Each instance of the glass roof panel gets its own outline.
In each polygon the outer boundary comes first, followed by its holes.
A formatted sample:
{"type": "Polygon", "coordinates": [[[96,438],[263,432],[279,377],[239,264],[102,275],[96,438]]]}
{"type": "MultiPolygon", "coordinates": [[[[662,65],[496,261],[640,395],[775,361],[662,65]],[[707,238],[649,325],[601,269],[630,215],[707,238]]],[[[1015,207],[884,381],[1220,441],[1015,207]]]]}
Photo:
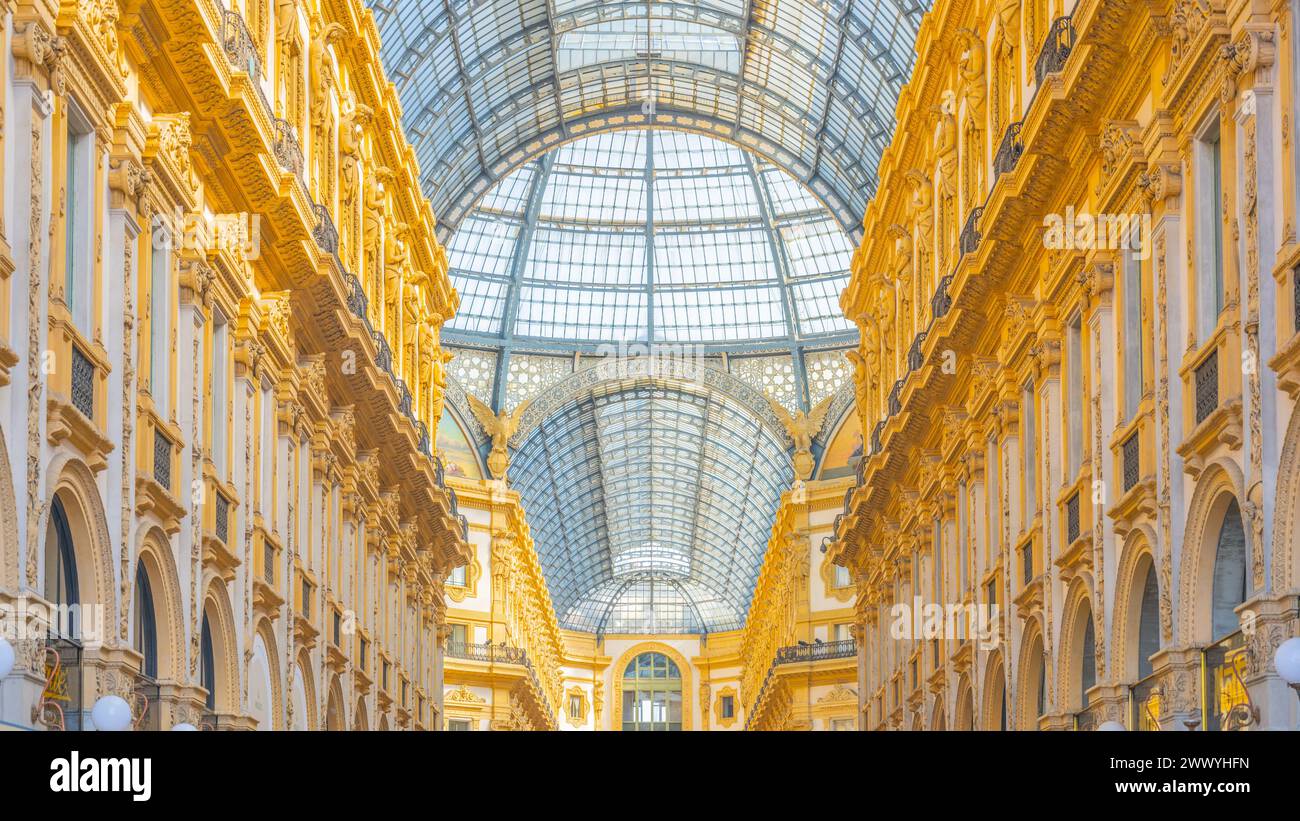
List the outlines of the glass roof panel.
{"type": "Polygon", "coordinates": [[[512,484],[520,493],[561,625],[572,629],[608,633],[696,633],[735,629],[743,624],[782,489],[793,479],[785,443],[738,400],[701,383],[601,383],[563,405],[523,436],[511,465],[512,484]]]}
{"type": "Polygon", "coordinates": [[[862,213],[874,188],[877,161],[894,127],[894,101],[913,64],[916,32],[932,0],[473,0],[367,0],[379,31],[388,74],[399,89],[405,121],[444,240],[454,232],[488,187],[547,145],[613,127],[677,125],[742,141],[819,192],[839,223],[856,238],[862,213]]]}
{"type": "Polygon", "coordinates": [[[604,133],[567,143],[507,176],[463,222],[448,244],[451,278],[465,300],[460,314],[447,325],[449,341],[461,330],[477,336],[460,342],[507,345],[540,344],[547,348],[585,348],[628,340],[695,344],[730,350],[762,345],[797,348],[810,336],[821,345],[853,342],[855,328],[826,305],[834,306],[846,282],[852,246],[836,220],[798,180],[724,141],[691,133],[659,130],[628,130],[604,133]],[[820,281],[797,292],[794,285],[810,277],[820,281]],[[484,313],[495,305],[500,311],[495,326],[484,313]],[[815,310],[807,319],[798,314],[804,309],[815,310]]]}

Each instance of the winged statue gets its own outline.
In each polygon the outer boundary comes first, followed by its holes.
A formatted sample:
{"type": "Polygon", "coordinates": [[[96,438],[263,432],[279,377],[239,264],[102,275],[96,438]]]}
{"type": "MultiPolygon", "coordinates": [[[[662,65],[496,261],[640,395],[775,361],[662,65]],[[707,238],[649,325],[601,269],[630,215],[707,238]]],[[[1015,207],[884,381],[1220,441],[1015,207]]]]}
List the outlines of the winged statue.
{"type": "Polygon", "coordinates": [[[783,406],[770,396],[765,394],[768,403],[789,434],[795,445],[792,459],[797,479],[806,480],[810,478],[815,462],[811,452],[812,439],[822,428],[833,397],[829,396],[824,399],[808,412],[798,411],[793,415],[783,406]]]}
{"type": "Polygon", "coordinates": [[[486,434],[491,438],[492,446],[487,463],[493,478],[504,481],[509,467],[509,456],[507,443],[517,430],[524,411],[528,407],[530,400],[522,402],[512,410],[503,410],[499,413],[494,412],[492,408],[471,394],[466,395],[472,410],[486,434]]]}

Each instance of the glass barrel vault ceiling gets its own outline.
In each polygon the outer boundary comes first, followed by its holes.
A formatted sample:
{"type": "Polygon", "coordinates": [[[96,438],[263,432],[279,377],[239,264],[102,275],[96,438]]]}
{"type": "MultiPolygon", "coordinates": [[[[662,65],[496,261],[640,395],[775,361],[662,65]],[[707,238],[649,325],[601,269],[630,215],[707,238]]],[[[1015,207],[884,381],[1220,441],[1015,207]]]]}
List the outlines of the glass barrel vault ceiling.
{"type": "Polygon", "coordinates": [[[743,626],[780,495],[794,477],[784,443],[736,399],[697,383],[613,383],[602,383],[563,405],[524,437],[511,463],[512,485],[519,491],[561,626],[591,633],[711,633],[743,626]]]}
{"type": "Polygon", "coordinates": [[[666,129],[608,132],[569,143],[511,173],[480,202],[447,244],[452,278],[463,302],[446,327],[449,340],[497,346],[528,341],[577,348],[636,341],[750,350],[773,344],[785,349],[808,342],[822,344],[851,341],[857,333],[838,308],[838,295],[847,282],[851,246],[837,222],[805,188],[785,172],[721,140],[666,129]]]}
{"type": "Polygon", "coordinates": [[[407,135],[417,150],[425,188],[440,222],[440,238],[446,241],[489,187],[523,163],[568,140],[603,129],[654,125],[678,127],[725,137],[784,167],[813,190],[854,238],[876,181],[877,161],[893,130],[895,101],[913,63],[916,31],[932,0],[413,0],[368,0],[376,18],[388,75],[399,88],[407,135]]]}

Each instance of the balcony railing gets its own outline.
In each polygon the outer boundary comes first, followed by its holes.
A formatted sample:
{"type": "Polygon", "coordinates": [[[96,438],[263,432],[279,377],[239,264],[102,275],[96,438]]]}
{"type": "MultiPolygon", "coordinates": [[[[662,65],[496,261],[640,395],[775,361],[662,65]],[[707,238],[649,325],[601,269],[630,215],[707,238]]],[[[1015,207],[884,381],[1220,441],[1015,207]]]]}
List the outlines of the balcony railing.
{"type": "Polygon", "coordinates": [[[346,297],[348,308],[354,316],[363,319],[367,318],[368,308],[368,299],[358,277],[349,272],[346,276],[347,293],[346,297]]]}
{"type": "Polygon", "coordinates": [[[776,663],[781,664],[801,662],[811,662],[834,659],[851,658],[857,655],[856,641],[852,639],[835,641],[807,643],[779,648],[776,657],[776,663]]]}
{"type": "Polygon", "coordinates": [[[885,422],[880,420],[873,429],[871,436],[871,456],[879,454],[883,450],[882,439],[882,433],[885,422]]]}
{"type": "Polygon", "coordinates": [[[251,81],[257,86],[261,82],[261,62],[253,39],[242,17],[236,11],[225,9],[222,14],[222,21],[220,34],[224,51],[234,67],[247,73],[251,81]]]}
{"type": "Polygon", "coordinates": [[[1217,409],[1219,404],[1219,385],[1218,352],[1216,348],[1194,371],[1195,409],[1195,420],[1198,425],[1217,409]]]}
{"type": "Polygon", "coordinates": [[[509,646],[504,644],[453,642],[448,642],[446,646],[446,655],[450,657],[469,660],[489,662],[498,662],[516,664],[527,664],[527,653],[522,649],[509,646]]]}
{"type": "Polygon", "coordinates": [[[71,400],[74,407],[89,420],[94,420],[94,389],[95,367],[91,361],[75,343],[71,347],[71,400]]]}
{"type": "Polygon", "coordinates": [[[281,168],[285,171],[295,176],[302,177],[304,162],[302,150],[293,127],[288,121],[281,118],[275,118],[273,122],[275,137],[273,153],[281,168]]]}
{"type": "Polygon", "coordinates": [[[901,392],[904,382],[903,378],[894,383],[888,398],[888,410],[890,416],[898,415],[901,411],[901,392]]]}
{"type": "Polygon", "coordinates": [[[1061,17],[1054,21],[1035,65],[1035,75],[1037,84],[1041,86],[1048,75],[1062,71],[1071,53],[1075,43],[1075,32],[1070,17],[1061,17]]]}
{"type": "Polygon", "coordinates": [[[159,430],[155,428],[154,435],[153,462],[153,478],[162,487],[170,492],[172,488],[171,464],[172,444],[169,438],[159,430]]]}
{"type": "Polygon", "coordinates": [[[1121,454],[1123,485],[1124,493],[1136,485],[1140,477],[1140,446],[1139,433],[1135,431],[1121,444],[1121,454]]]}
{"type": "Polygon", "coordinates": [[[984,211],[983,205],[973,209],[968,216],[960,236],[959,245],[959,251],[962,256],[976,251],[982,238],[979,228],[979,223],[984,211]]]}
{"type": "Polygon", "coordinates": [[[952,305],[952,301],[949,290],[953,278],[951,274],[942,279],[932,297],[931,302],[932,314],[936,320],[943,318],[950,310],[952,305]]]}
{"type": "Polygon", "coordinates": [[[923,367],[925,360],[922,348],[928,333],[927,331],[921,331],[915,338],[909,349],[907,360],[910,371],[915,371],[923,367]]]}
{"type": "Polygon", "coordinates": [[[996,177],[1014,170],[1024,151],[1024,145],[1021,139],[1022,122],[1016,122],[1009,126],[995,155],[993,167],[996,177]]]}
{"type": "Polygon", "coordinates": [[[317,221],[312,231],[313,238],[319,247],[327,253],[336,254],[338,250],[338,233],[328,209],[323,204],[313,204],[312,209],[317,221]]]}

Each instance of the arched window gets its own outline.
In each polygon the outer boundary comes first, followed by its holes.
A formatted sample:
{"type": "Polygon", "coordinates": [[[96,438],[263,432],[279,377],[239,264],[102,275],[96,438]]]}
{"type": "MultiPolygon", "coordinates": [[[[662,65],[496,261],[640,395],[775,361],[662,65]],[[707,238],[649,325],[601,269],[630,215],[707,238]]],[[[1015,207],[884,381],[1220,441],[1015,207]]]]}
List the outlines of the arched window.
{"type": "Polygon", "coordinates": [[[627,666],[623,675],[623,731],[680,731],[682,727],[682,677],[677,664],[662,653],[648,652],[635,657],[627,666]]]}
{"type": "Polygon", "coordinates": [[[1234,610],[1247,599],[1247,585],[1245,536],[1238,504],[1234,498],[1229,503],[1220,528],[1215,557],[1212,594],[1212,638],[1216,641],[1239,630],[1239,618],[1234,610]]]}
{"type": "Polygon", "coordinates": [[[51,619],[51,627],[60,637],[74,639],[78,634],[75,606],[79,605],[79,592],[75,551],[72,535],[62,501],[57,495],[52,502],[45,549],[45,598],[60,611],[57,616],[51,619]]]}
{"type": "Polygon", "coordinates": [[[1138,635],[1138,678],[1143,679],[1153,674],[1153,666],[1150,657],[1160,649],[1159,605],[1157,580],[1154,565],[1148,567],[1142,596],[1138,635]]]}
{"type": "Polygon", "coordinates": [[[135,583],[134,649],[142,655],[142,673],[153,680],[157,678],[158,649],[154,602],[147,572],[142,562],[137,564],[135,583]]]}
{"type": "Polygon", "coordinates": [[[213,642],[208,614],[205,612],[202,619],[201,634],[200,684],[207,692],[205,704],[207,711],[215,712],[215,697],[216,681],[213,642]]]}
{"type": "Polygon", "coordinates": [[[1086,708],[1089,704],[1088,690],[1096,684],[1095,637],[1092,615],[1089,608],[1082,614],[1086,619],[1083,638],[1080,677],[1080,703],[1082,708],[1086,708]]]}

